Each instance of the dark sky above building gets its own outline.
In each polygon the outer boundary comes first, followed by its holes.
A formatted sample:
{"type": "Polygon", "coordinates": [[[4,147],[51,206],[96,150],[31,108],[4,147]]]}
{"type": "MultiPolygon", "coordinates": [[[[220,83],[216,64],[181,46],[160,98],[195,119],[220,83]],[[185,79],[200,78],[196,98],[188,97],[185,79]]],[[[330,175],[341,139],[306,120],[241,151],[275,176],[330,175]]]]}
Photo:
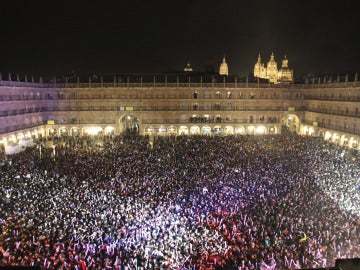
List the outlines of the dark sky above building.
{"type": "Polygon", "coordinates": [[[126,73],[161,73],[171,70],[182,70],[189,60],[194,70],[204,71],[207,65],[213,65],[217,71],[224,53],[229,65],[230,74],[245,76],[252,72],[259,53],[266,64],[272,51],[280,67],[282,59],[286,53],[289,60],[289,66],[294,69],[295,78],[311,73],[319,74],[360,72],[360,0],[337,1],[309,0],[262,0],[252,1],[230,0],[186,0],[172,1],[166,0],[96,1],[27,1],[10,0],[0,3],[0,71],[3,75],[9,73],[50,76],[66,74],[74,71],[82,75],[126,73]]]}

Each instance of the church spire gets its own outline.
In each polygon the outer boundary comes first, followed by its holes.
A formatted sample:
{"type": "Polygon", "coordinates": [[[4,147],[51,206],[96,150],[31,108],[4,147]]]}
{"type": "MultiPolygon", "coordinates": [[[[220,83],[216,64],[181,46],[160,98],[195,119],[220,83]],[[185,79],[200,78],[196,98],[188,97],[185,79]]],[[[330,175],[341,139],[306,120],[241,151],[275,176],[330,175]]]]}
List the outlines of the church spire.
{"type": "Polygon", "coordinates": [[[222,75],[228,76],[228,64],[226,63],[225,54],[225,52],[223,58],[223,59],[219,69],[219,74],[222,75]]]}
{"type": "Polygon", "coordinates": [[[261,63],[261,56],[259,52],[258,57],[258,63],[261,63]]]}

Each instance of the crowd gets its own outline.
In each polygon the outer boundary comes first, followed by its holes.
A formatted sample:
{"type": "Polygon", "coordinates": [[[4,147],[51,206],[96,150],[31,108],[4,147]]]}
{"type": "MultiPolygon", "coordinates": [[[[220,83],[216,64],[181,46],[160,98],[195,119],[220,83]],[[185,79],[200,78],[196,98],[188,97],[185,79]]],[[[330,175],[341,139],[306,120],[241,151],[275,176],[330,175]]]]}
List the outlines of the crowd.
{"type": "Polygon", "coordinates": [[[37,266],[43,269],[197,269],[293,269],[334,266],[336,258],[360,257],[360,161],[357,153],[326,142],[321,139],[290,134],[267,136],[236,136],[218,137],[196,136],[160,137],[153,140],[140,136],[122,136],[104,139],[97,147],[89,148],[91,141],[80,139],[59,143],[56,148],[43,149],[40,154],[36,148],[9,157],[0,166],[0,266],[37,266]]]}

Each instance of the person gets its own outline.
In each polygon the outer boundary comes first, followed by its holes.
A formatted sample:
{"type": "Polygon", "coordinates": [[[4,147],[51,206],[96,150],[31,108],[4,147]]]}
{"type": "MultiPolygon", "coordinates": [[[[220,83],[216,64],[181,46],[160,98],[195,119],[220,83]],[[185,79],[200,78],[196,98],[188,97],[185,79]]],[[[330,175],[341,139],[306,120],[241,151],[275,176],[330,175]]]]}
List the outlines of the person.
{"type": "Polygon", "coordinates": [[[44,149],[41,158],[31,150],[10,157],[12,163],[7,162],[0,172],[0,197],[5,198],[9,194],[9,203],[1,200],[0,266],[13,265],[38,266],[42,268],[83,269],[143,269],[147,267],[154,269],[260,269],[264,267],[285,269],[316,266],[331,267],[337,256],[356,257],[360,255],[359,222],[360,200],[353,187],[359,185],[359,165],[352,155],[337,145],[320,143],[316,138],[291,135],[206,137],[199,136],[158,137],[153,139],[153,147],[148,147],[149,138],[127,134],[119,137],[102,137],[103,144],[111,147],[89,149],[85,138],[69,139],[72,143],[58,146],[56,160],[51,159],[52,149],[44,149]],[[344,153],[341,163],[337,160],[339,152],[344,153]]]}

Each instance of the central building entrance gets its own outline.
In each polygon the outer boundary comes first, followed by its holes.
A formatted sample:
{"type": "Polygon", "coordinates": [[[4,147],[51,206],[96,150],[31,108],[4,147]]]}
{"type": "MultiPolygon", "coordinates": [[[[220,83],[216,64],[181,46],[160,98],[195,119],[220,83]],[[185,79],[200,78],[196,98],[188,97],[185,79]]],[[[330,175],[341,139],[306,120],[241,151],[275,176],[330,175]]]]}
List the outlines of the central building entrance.
{"type": "Polygon", "coordinates": [[[132,134],[139,134],[139,127],[138,118],[135,116],[131,114],[126,114],[128,115],[124,115],[120,120],[120,127],[121,133],[132,134]]]}

